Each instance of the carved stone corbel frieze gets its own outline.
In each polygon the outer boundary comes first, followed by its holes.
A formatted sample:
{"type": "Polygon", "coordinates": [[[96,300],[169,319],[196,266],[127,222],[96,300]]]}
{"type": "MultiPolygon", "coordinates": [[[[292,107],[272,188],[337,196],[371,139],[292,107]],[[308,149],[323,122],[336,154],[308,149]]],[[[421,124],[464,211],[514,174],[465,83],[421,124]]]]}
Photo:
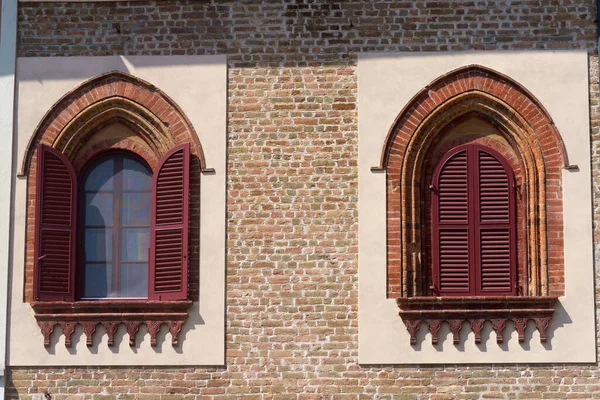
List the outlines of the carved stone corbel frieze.
{"type": "Polygon", "coordinates": [[[160,321],[145,321],[146,324],[151,337],[151,346],[156,346],[157,344],[157,335],[159,331],[162,324],[162,322],[160,321]]]}
{"type": "Polygon", "coordinates": [[[103,323],[103,325],[105,329],[106,334],[108,335],[108,346],[113,346],[114,344],[114,337],[117,331],[120,324],[120,322],[112,321],[108,321],[103,323]]]}
{"type": "Polygon", "coordinates": [[[483,319],[471,319],[469,321],[471,328],[475,335],[475,343],[477,344],[481,343],[481,333],[485,320],[483,319]]]}
{"type": "Polygon", "coordinates": [[[133,348],[136,344],[136,335],[142,322],[143,321],[128,321],[125,323],[129,337],[129,345],[133,348]]]}
{"type": "Polygon", "coordinates": [[[438,343],[438,333],[440,328],[441,322],[440,320],[432,319],[427,321],[428,327],[431,333],[432,337],[432,344],[435,344],[434,345],[438,343]]]}
{"type": "Polygon", "coordinates": [[[50,337],[54,330],[54,328],[57,323],[56,321],[39,321],[38,319],[38,324],[40,327],[42,334],[44,338],[44,346],[49,348],[50,344],[50,337]]]}
{"type": "Polygon", "coordinates": [[[504,330],[507,320],[504,318],[495,318],[491,320],[492,325],[496,333],[497,339],[497,343],[503,343],[504,339],[504,330]]]}
{"type": "Polygon", "coordinates": [[[116,333],[120,324],[124,324],[128,332],[130,346],[136,346],[136,335],[141,324],[146,324],[151,338],[151,345],[156,347],[158,333],[162,324],[167,323],[172,337],[172,344],[176,347],[179,343],[178,336],[188,316],[187,309],[192,306],[192,301],[167,301],[135,300],[123,301],[108,300],[104,301],[56,302],[35,302],[31,304],[35,312],[35,316],[44,338],[44,347],[50,347],[50,338],[56,325],[60,325],[65,336],[65,347],[71,347],[73,333],[77,324],[82,325],[86,338],[86,346],[93,346],[93,338],[98,324],[102,324],[108,338],[108,345],[113,346],[116,333]]]}
{"type": "Polygon", "coordinates": [[[177,347],[178,343],[178,338],[179,332],[180,332],[184,322],[182,321],[170,321],[169,323],[168,321],[169,329],[169,330],[172,336],[172,345],[177,347]]]}
{"type": "Polygon", "coordinates": [[[96,330],[97,324],[99,323],[92,321],[84,321],[86,322],[81,322],[84,332],[86,336],[86,345],[89,347],[93,345],[93,336],[96,330]]]}
{"type": "Polygon", "coordinates": [[[58,324],[62,327],[63,333],[65,337],[65,347],[70,348],[72,344],[71,339],[73,333],[75,328],[76,322],[68,321],[60,321],[58,324]]]}
{"type": "Polygon", "coordinates": [[[424,297],[402,298],[395,299],[400,309],[399,314],[406,326],[410,336],[410,345],[415,345],[421,322],[426,322],[432,335],[432,344],[438,344],[438,332],[442,323],[447,322],[453,335],[453,344],[459,344],[463,321],[468,321],[475,336],[475,343],[480,344],[482,340],[481,334],[485,321],[490,321],[497,337],[497,343],[504,343],[504,330],[508,321],[512,321],[518,334],[519,343],[525,341],[525,329],[529,320],[534,320],[540,335],[541,342],[545,342],[547,338],[546,332],[554,311],[554,304],[558,297],[496,296],[498,297],[424,297]]]}
{"type": "Polygon", "coordinates": [[[420,327],[421,320],[419,319],[406,319],[404,321],[410,336],[410,341],[411,345],[415,345],[417,341],[417,333],[420,327]]]}
{"type": "Polygon", "coordinates": [[[524,342],[525,338],[525,330],[528,320],[528,318],[514,318],[513,321],[514,324],[518,334],[518,338],[519,342],[524,342]]]}
{"type": "Polygon", "coordinates": [[[535,323],[538,330],[540,334],[540,341],[545,343],[547,340],[546,330],[547,330],[551,317],[537,317],[539,318],[534,318],[535,323]]]}
{"type": "Polygon", "coordinates": [[[462,322],[464,321],[457,319],[452,319],[447,321],[450,327],[453,337],[453,342],[454,344],[458,344],[460,340],[460,332],[462,328],[462,322]]]}

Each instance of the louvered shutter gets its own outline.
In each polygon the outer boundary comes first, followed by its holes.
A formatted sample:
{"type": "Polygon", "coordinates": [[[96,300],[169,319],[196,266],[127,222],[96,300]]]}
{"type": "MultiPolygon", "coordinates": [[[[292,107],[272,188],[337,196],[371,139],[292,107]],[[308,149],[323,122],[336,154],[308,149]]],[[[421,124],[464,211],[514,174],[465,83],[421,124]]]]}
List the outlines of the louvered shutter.
{"type": "Polygon", "coordinates": [[[456,147],[443,157],[434,173],[432,189],[432,230],[433,272],[434,292],[438,295],[511,295],[515,293],[516,269],[516,229],[512,171],[504,159],[494,151],[479,145],[468,144],[456,147]]]}
{"type": "Polygon", "coordinates": [[[472,294],[473,288],[470,279],[472,272],[471,240],[472,234],[470,225],[468,159],[468,153],[466,149],[451,154],[443,159],[434,176],[433,204],[432,211],[434,267],[434,280],[436,292],[442,295],[461,295],[472,294]]]}
{"type": "Polygon", "coordinates": [[[37,171],[34,266],[34,299],[43,301],[51,300],[74,301],[76,218],[77,181],[73,167],[64,155],[53,148],[43,145],[38,145],[37,152],[37,171]]]}
{"type": "Polygon", "coordinates": [[[182,300],[187,299],[188,291],[188,231],[189,173],[190,153],[189,144],[183,144],[174,148],[163,157],[153,176],[153,192],[150,260],[149,283],[149,299],[156,300],[182,300]]]}
{"type": "Polygon", "coordinates": [[[474,198],[480,204],[477,208],[478,214],[475,221],[477,235],[479,242],[476,248],[478,265],[477,272],[477,290],[479,295],[509,295],[515,293],[516,233],[512,171],[506,162],[499,155],[495,155],[489,150],[478,146],[473,149],[477,168],[476,175],[478,183],[475,187],[474,198]]]}

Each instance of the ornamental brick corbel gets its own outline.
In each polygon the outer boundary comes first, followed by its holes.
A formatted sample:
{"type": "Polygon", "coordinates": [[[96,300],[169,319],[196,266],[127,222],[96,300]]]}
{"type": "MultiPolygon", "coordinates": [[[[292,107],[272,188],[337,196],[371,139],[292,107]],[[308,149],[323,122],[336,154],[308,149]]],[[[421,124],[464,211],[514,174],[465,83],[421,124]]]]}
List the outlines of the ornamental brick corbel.
{"type": "Polygon", "coordinates": [[[436,345],[438,341],[438,333],[442,323],[447,322],[453,335],[453,342],[456,346],[460,341],[460,333],[464,321],[468,321],[471,329],[475,336],[475,344],[481,344],[481,334],[485,321],[490,321],[495,332],[499,344],[504,342],[504,332],[507,321],[512,321],[518,334],[519,343],[525,341],[525,330],[529,320],[533,320],[539,332],[541,342],[546,342],[547,338],[546,332],[554,311],[554,305],[558,298],[554,297],[508,296],[497,297],[423,297],[401,298],[395,299],[400,309],[399,314],[405,324],[409,334],[411,346],[417,344],[417,335],[422,322],[426,322],[432,338],[432,344],[436,345]]]}
{"type": "Polygon", "coordinates": [[[42,334],[44,338],[44,346],[49,348],[50,344],[50,337],[54,330],[54,328],[57,323],[56,321],[43,321],[37,320],[38,324],[40,327],[42,334]]]}
{"type": "Polygon", "coordinates": [[[129,346],[136,346],[136,335],[141,325],[146,323],[151,339],[151,345],[156,347],[158,333],[162,324],[167,324],[172,337],[172,345],[176,347],[179,343],[179,335],[188,315],[187,311],[192,305],[192,301],[165,301],[135,300],[124,301],[106,300],[108,301],[50,302],[35,302],[31,303],[35,312],[35,316],[44,338],[44,347],[50,347],[50,337],[54,331],[56,325],[61,326],[65,339],[65,347],[71,347],[72,343],[71,338],[77,324],[81,325],[86,336],[86,343],[88,347],[93,345],[93,337],[98,324],[102,324],[108,339],[108,345],[113,347],[115,334],[121,324],[125,325],[129,336],[129,346]]]}

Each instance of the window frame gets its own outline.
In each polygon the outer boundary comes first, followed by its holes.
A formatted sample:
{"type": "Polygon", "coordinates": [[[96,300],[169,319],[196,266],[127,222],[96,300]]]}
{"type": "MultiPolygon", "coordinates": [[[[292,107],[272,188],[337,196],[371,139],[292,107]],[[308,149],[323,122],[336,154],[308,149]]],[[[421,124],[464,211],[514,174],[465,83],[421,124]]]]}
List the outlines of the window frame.
{"type": "MultiPolygon", "coordinates": [[[[154,172],[149,164],[143,158],[134,152],[121,149],[109,149],[95,155],[92,159],[88,160],[79,173],[77,177],[78,181],[78,217],[76,229],[77,231],[77,241],[82,244],[76,250],[76,254],[75,300],[80,301],[125,300],[148,299],[149,287],[149,281],[148,284],[146,297],[128,297],[124,296],[112,297],[101,297],[97,298],[89,297],[84,297],[85,291],[85,277],[86,273],[85,258],[85,236],[86,232],[85,219],[85,180],[90,172],[90,168],[93,168],[104,159],[118,159],[122,161],[126,158],[134,159],[148,170],[151,181],[154,174],[154,172]]],[[[150,203],[152,202],[152,183],[150,183],[150,188],[148,192],[150,203]]],[[[148,256],[147,265],[148,277],[150,273],[150,260],[148,256]]],[[[116,270],[121,271],[121,261],[120,259],[116,270]]],[[[150,236],[151,223],[148,224],[148,233],[150,236]]],[[[150,242],[149,247],[145,253],[150,254],[150,242]]],[[[116,239],[113,238],[113,253],[116,239]]],[[[151,211],[149,211],[149,219],[152,219],[151,211]]],[[[119,172],[113,172],[113,177],[119,172]]],[[[121,225],[118,233],[122,232],[121,225]]],[[[124,210],[121,204],[120,211],[124,210]]]]}
{"type": "Polygon", "coordinates": [[[119,324],[126,324],[130,346],[136,346],[136,334],[141,324],[146,324],[151,338],[151,345],[156,347],[158,333],[162,324],[167,323],[172,336],[172,345],[178,345],[178,335],[187,318],[187,310],[193,303],[188,297],[189,251],[188,235],[189,221],[190,144],[186,142],[173,147],[162,156],[152,175],[151,230],[151,248],[149,262],[149,291],[147,299],[108,298],[93,300],[76,298],[78,282],[76,274],[80,273],[80,256],[75,243],[81,223],[78,215],[79,179],[69,159],[60,151],[50,146],[38,144],[38,156],[36,190],[34,288],[35,299],[31,304],[35,312],[35,316],[44,337],[44,347],[50,347],[50,337],[56,325],[61,325],[67,347],[71,346],[71,337],[77,324],[81,324],[87,337],[86,345],[91,346],[97,325],[102,324],[108,336],[108,344],[112,345],[119,324]],[[69,201],[69,205],[61,204],[56,210],[70,209],[70,246],[68,262],[67,294],[43,293],[40,286],[44,276],[49,273],[44,264],[45,255],[41,254],[44,202],[47,191],[43,177],[49,169],[43,160],[46,154],[52,154],[59,163],[57,168],[62,169],[63,176],[58,178],[71,182],[70,191],[54,192],[55,198],[47,201],[52,205],[56,198],[69,201]],[[167,250],[158,248],[154,243],[157,230],[180,230],[180,251],[173,252],[172,246],[167,250]],[[167,267],[173,267],[173,262],[179,260],[179,266],[169,275],[154,276],[160,272],[154,263],[157,253],[166,251],[167,267]],[[155,282],[167,281],[170,285],[176,272],[180,272],[177,280],[179,289],[158,293],[155,282]],[[158,223],[156,216],[162,212],[171,215],[174,211],[179,213],[180,221],[166,225],[158,223]],[[172,190],[180,190],[181,195],[161,206],[160,195],[173,198],[172,190]],[[179,204],[180,210],[173,209],[174,204],[179,204]],[[65,172],[70,178],[64,178],[65,172]]]}

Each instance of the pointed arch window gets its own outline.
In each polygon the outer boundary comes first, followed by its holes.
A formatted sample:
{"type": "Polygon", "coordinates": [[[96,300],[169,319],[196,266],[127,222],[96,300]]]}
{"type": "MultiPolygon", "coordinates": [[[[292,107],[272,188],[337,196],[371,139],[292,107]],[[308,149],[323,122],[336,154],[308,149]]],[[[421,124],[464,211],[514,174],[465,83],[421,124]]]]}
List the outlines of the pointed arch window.
{"type": "Polygon", "coordinates": [[[162,323],[168,323],[173,345],[178,345],[178,335],[187,317],[187,310],[192,303],[188,299],[188,281],[189,259],[188,250],[190,145],[185,143],[174,147],[163,156],[154,172],[134,155],[122,152],[108,152],[91,162],[78,177],[68,158],[55,148],[40,144],[37,149],[36,204],[34,262],[34,310],[44,338],[44,346],[50,346],[50,337],[56,324],[61,324],[67,348],[71,346],[71,336],[77,323],[81,324],[87,336],[87,345],[91,347],[96,326],[102,323],[109,337],[108,344],[112,346],[117,328],[122,323],[126,323],[132,347],[136,342],[136,333],[143,322],[148,326],[152,345],[157,345],[157,335],[162,323]]]}
{"type": "Polygon", "coordinates": [[[35,260],[35,300],[69,300],[114,297],[145,298],[156,300],[187,300],[189,168],[189,144],[183,144],[174,148],[164,156],[152,177],[148,168],[134,158],[117,153],[99,158],[83,172],[80,196],[83,203],[83,218],[77,219],[77,181],[74,170],[67,158],[54,148],[39,144],[38,185],[35,260]],[[77,245],[77,229],[82,232],[83,244],[77,245]],[[81,260],[84,265],[77,268],[77,260],[81,260]],[[140,279],[149,283],[145,288],[140,279]]]}

